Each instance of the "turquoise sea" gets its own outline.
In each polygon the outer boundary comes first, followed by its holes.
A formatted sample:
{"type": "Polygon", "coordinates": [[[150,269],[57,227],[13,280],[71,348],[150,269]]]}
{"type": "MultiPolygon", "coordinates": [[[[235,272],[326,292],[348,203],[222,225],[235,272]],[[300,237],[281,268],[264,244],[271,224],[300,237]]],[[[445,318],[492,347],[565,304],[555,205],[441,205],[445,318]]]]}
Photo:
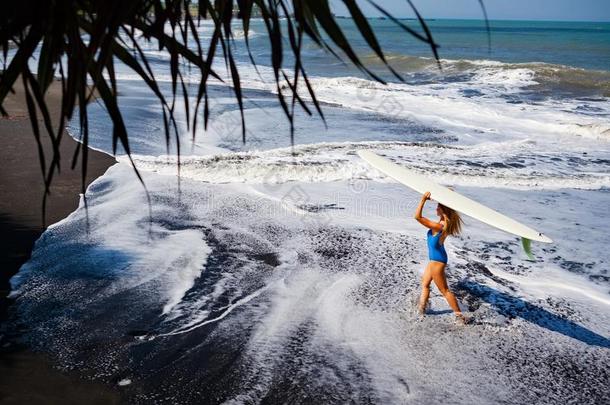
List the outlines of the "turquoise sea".
{"type": "MultiPolygon", "coordinates": [[[[439,52],[441,57],[449,59],[492,60],[510,63],[523,63],[542,62],[555,65],[562,65],[594,70],[610,70],[610,22],[511,21],[493,20],[489,21],[491,32],[491,45],[489,49],[485,21],[481,20],[431,20],[428,24],[436,41],[440,46],[439,52]]],[[[379,33],[385,48],[394,53],[422,56],[430,56],[429,48],[412,40],[399,39],[405,35],[397,31],[391,22],[386,20],[374,20],[373,25],[379,33]]],[[[416,26],[417,22],[409,20],[409,26],[416,26]]]]}

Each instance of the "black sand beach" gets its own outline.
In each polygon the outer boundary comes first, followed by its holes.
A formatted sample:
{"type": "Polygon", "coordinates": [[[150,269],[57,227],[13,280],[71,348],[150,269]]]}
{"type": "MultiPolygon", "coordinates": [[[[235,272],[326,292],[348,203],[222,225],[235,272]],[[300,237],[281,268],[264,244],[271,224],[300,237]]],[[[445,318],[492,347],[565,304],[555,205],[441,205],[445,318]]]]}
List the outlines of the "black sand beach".
{"type": "MultiPolygon", "coordinates": [[[[10,291],[9,280],[28,259],[35,242],[44,230],[41,209],[44,188],[36,144],[27,111],[23,90],[19,85],[15,93],[8,96],[3,105],[9,114],[9,118],[0,118],[0,159],[2,166],[0,173],[0,303],[0,324],[6,319],[11,303],[6,297],[10,291]]],[[[14,341],[20,331],[10,330],[0,334],[0,404],[18,404],[119,403],[119,395],[101,384],[84,381],[76,375],[71,375],[55,370],[43,354],[29,352],[14,341]]],[[[70,165],[77,143],[64,131],[61,147],[61,173],[57,174],[52,185],[52,194],[48,200],[46,214],[47,226],[64,218],[77,208],[81,189],[81,175],[80,164],[72,171],[70,165]]],[[[87,180],[88,184],[104,173],[115,161],[113,157],[90,149],[87,180]]],[[[60,87],[56,82],[47,93],[52,118],[57,118],[60,110],[60,87]]],[[[52,152],[50,143],[45,137],[43,143],[48,163],[52,152]]]]}

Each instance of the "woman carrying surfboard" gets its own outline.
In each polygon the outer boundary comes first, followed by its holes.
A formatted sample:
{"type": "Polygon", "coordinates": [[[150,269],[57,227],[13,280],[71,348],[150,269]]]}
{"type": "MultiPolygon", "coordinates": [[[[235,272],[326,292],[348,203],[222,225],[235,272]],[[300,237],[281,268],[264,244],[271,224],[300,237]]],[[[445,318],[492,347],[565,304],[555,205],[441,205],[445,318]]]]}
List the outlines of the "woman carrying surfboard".
{"type": "Polygon", "coordinates": [[[463,324],[467,322],[461,311],[457,301],[453,293],[449,290],[445,274],[445,269],[448,259],[444,246],[444,242],[448,236],[459,235],[463,222],[458,212],[439,203],[436,208],[436,212],[439,217],[438,223],[422,216],[422,212],[426,202],[431,196],[431,192],[425,192],[415,212],[414,217],[417,221],[429,229],[427,235],[427,241],[429,253],[429,262],[422,277],[422,291],[418,306],[418,312],[424,316],[430,293],[430,285],[433,280],[434,282],[453,310],[456,316],[456,320],[463,324]]]}

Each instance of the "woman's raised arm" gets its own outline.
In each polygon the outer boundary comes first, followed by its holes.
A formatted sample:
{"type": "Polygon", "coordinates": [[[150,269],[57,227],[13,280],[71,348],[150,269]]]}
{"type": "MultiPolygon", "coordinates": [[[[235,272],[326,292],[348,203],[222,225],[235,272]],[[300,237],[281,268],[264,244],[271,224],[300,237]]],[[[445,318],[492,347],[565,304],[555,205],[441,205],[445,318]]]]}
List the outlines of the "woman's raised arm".
{"type": "Polygon", "coordinates": [[[431,192],[427,192],[422,195],[422,198],[415,212],[414,217],[417,221],[426,227],[436,232],[440,232],[442,229],[442,224],[438,222],[433,221],[427,218],[423,217],[422,212],[423,214],[423,209],[427,200],[429,200],[431,196],[431,192]]]}

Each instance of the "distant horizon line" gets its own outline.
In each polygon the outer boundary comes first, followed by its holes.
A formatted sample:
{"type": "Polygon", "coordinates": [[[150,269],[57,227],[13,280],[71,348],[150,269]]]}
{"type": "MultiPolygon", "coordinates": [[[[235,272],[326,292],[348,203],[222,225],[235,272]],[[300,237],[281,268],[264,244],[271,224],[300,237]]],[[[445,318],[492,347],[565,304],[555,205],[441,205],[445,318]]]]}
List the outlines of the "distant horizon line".
{"type": "MultiPolygon", "coordinates": [[[[500,17],[495,19],[489,19],[490,22],[497,21],[512,21],[535,22],[568,22],[579,23],[577,22],[586,23],[610,23],[610,20],[566,20],[544,19],[530,19],[508,18],[501,19],[500,17]]],[[[424,17],[423,20],[457,20],[480,21],[485,21],[485,18],[464,18],[442,17],[424,17]]],[[[413,20],[417,21],[417,17],[393,17],[399,20],[413,20]]],[[[384,16],[368,16],[367,19],[390,19],[384,16]]],[[[348,15],[338,15],[338,14],[334,16],[336,17],[348,19],[352,19],[352,17],[348,15]]]]}

